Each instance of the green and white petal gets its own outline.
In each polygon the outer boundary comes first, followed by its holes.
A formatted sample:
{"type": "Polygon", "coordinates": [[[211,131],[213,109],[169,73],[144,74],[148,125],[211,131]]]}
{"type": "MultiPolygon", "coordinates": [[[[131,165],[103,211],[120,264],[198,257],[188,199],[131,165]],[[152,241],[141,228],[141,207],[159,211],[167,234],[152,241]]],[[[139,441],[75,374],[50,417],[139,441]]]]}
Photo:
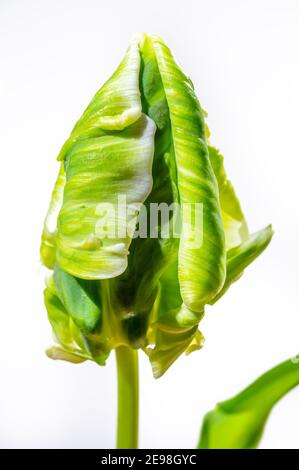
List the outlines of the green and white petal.
{"type": "Polygon", "coordinates": [[[51,198],[50,205],[45,219],[40,250],[40,254],[42,263],[49,269],[53,269],[54,267],[56,256],[56,244],[57,226],[57,222],[58,214],[61,208],[63,201],[63,194],[65,183],[65,178],[64,163],[61,163],[59,173],[55,183],[51,198]]]}
{"type": "Polygon", "coordinates": [[[54,359],[63,359],[72,362],[81,362],[88,359],[92,360],[92,358],[85,346],[84,338],[81,332],[77,327],[58,296],[55,285],[52,278],[51,278],[47,287],[44,292],[44,300],[48,315],[48,318],[53,330],[54,337],[59,346],[55,346],[47,350],[47,355],[54,359]]]}
{"type": "Polygon", "coordinates": [[[219,293],[210,303],[213,304],[223,296],[231,285],[240,278],[245,268],[248,266],[266,249],[270,242],[274,233],[271,224],[265,228],[253,234],[245,241],[239,245],[229,250],[227,254],[227,273],[225,283],[222,289],[219,293]]]}
{"type": "Polygon", "coordinates": [[[127,266],[127,257],[141,203],[145,200],[152,188],[152,164],[154,148],[155,123],[143,114],[138,121],[124,130],[97,137],[85,139],[74,144],[66,160],[66,182],[63,205],[59,215],[57,247],[57,261],[63,269],[74,276],[86,279],[105,279],[117,276],[124,272],[127,266]]]}
{"type": "Polygon", "coordinates": [[[231,182],[227,177],[225,170],[223,161],[224,159],[219,150],[212,146],[208,146],[210,162],[217,180],[223,224],[224,228],[226,250],[238,245],[248,239],[249,235],[247,224],[239,201],[231,182]]]}
{"type": "Polygon", "coordinates": [[[101,301],[99,293],[98,281],[88,281],[76,278],[63,270],[58,264],[56,264],[54,270],[53,278],[58,295],[67,312],[77,327],[84,333],[93,332],[99,324],[101,320],[101,301]]]}
{"type": "Polygon", "coordinates": [[[90,358],[86,356],[82,353],[79,351],[74,351],[66,350],[62,348],[59,346],[52,346],[52,347],[46,350],[46,353],[49,358],[53,360],[61,360],[77,364],[84,362],[90,358]]]}
{"type": "Polygon", "coordinates": [[[177,171],[177,181],[182,211],[182,232],[179,250],[178,264],[180,288],[183,300],[186,306],[194,311],[202,311],[205,304],[211,300],[220,291],[225,279],[225,242],[216,180],[210,163],[207,146],[205,140],[205,131],[204,116],[194,92],[192,83],[183,73],[174,60],[170,51],[158,37],[152,37],[153,46],[162,80],[169,109],[174,149],[177,171]],[[202,222],[197,228],[192,221],[192,211],[202,204],[203,216],[202,222]]]}
{"type": "Polygon", "coordinates": [[[139,87],[140,55],[137,40],[134,40],[128,49],[124,58],[118,68],[96,94],[93,98],[85,111],[74,127],[69,138],[62,148],[58,157],[59,161],[65,158],[69,150],[76,141],[100,134],[104,130],[122,130],[139,119],[141,115],[141,104],[139,87]]]}
{"type": "MultiPolygon", "coordinates": [[[[146,350],[151,360],[155,377],[161,376],[174,361],[191,345],[197,335],[197,326],[203,315],[203,310],[206,300],[215,294],[215,284],[219,281],[222,286],[224,271],[217,282],[219,267],[218,259],[215,266],[202,266],[205,258],[220,256],[220,270],[225,260],[224,240],[218,198],[216,181],[210,163],[204,137],[204,123],[200,107],[189,82],[176,65],[169,52],[159,39],[144,35],[141,41],[142,62],[141,89],[144,109],[155,122],[157,126],[155,155],[153,167],[154,186],[148,202],[166,202],[170,204],[174,202],[188,204],[207,201],[207,208],[213,208],[215,215],[218,209],[218,218],[207,217],[205,224],[210,223],[214,243],[206,244],[202,250],[194,249],[184,232],[181,239],[170,239],[166,241],[161,238],[156,242],[158,249],[152,252],[160,252],[152,277],[159,280],[159,295],[156,299],[148,338],[153,347],[149,346],[146,350]],[[210,270],[208,283],[204,285],[206,267],[210,270]],[[202,279],[195,278],[201,268],[202,279]],[[179,95],[174,98],[173,93],[179,95]],[[219,233],[215,233],[215,226],[219,233]]],[[[188,214],[183,211],[183,228],[188,231],[188,214]]],[[[145,289],[154,284],[148,280],[144,285],[145,289]]],[[[140,252],[145,244],[140,244],[140,252]]]]}
{"type": "MultiPolygon", "coordinates": [[[[249,237],[246,222],[239,202],[224,169],[222,156],[217,149],[207,145],[204,117],[192,84],[175,62],[169,50],[158,37],[144,34],[132,42],[118,69],[96,94],[74,127],[57,159],[63,160],[53,194],[42,237],[41,255],[43,263],[55,271],[45,291],[45,302],[58,345],[48,351],[49,357],[77,362],[89,359],[103,365],[111,350],[122,345],[144,349],[150,358],[155,377],[160,377],[183,352],[188,353],[203,346],[203,338],[197,326],[203,316],[205,304],[215,302],[242,273],[245,267],[262,252],[272,237],[270,228],[249,237]],[[154,228],[158,232],[153,238],[148,225],[139,239],[135,233],[144,231],[139,222],[145,206],[148,211],[152,203],[169,207],[168,221],[158,217],[154,228]],[[177,221],[181,221],[179,239],[177,221]],[[171,230],[165,237],[167,226],[171,230]]],[[[149,213],[144,218],[149,222],[149,213]]]]}

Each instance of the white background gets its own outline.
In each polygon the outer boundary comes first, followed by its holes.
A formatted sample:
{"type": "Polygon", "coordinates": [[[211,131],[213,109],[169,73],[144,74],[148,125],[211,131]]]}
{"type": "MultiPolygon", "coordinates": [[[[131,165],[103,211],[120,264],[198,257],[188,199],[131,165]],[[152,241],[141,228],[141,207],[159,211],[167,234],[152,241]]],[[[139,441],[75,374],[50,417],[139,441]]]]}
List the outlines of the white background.
{"type": "MultiPolygon", "coordinates": [[[[186,73],[191,76],[203,107],[209,111],[208,123],[212,131],[213,143],[220,147],[226,158],[226,167],[240,197],[252,232],[272,222],[276,232],[272,244],[219,303],[208,309],[201,326],[207,340],[204,349],[178,361],[162,379],[154,381],[147,358],[141,355],[141,447],[193,447],[196,443],[203,414],[219,402],[236,393],[268,368],[299,352],[298,249],[298,188],[299,156],[298,152],[299,68],[298,61],[299,25],[299,2],[295,0],[220,0],[148,1],[0,0],[0,41],[1,119],[0,126],[1,176],[0,339],[0,447],[113,447],[115,437],[116,393],[114,354],[103,369],[91,363],[76,365],[48,360],[43,350],[53,343],[42,300],[43,280],[39,262],[39,243],[43,220],[58,166],[55,159],[72,126],[96,91],[115,69],[133,35],[141,31],[158,33],[170,47],[186,73]]],[[[277,405],[268,422],[261,447],[299,447],[299,387],[277,405]]]]}

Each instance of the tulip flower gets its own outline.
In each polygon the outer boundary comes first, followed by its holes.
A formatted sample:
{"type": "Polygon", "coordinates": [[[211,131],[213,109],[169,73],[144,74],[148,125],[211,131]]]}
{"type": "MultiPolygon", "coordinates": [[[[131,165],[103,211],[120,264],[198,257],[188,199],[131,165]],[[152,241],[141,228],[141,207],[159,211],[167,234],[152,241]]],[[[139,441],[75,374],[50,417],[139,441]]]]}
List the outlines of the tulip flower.
{"type": "Polygon", "coordinates": [[[202,347],[204,339],[198,327],[207,304],[214,304],[242,274],[244,270],[268,245],[272,236],[271,225],[250,236],[238,198],[226,174],[221,153],[210,144],[209,131],[205,123],[205,113],[200,106],[191,81],[176,63],[170,51],[158,36],[142,34],[132,41],[123,60],[111,77],[96,94],[74,127],[58,156],[60,166],[42,236],[41,257],[43,264],[52,271],[44,293],[48,317],[53,329],[56,345],[47,351],[48,357],[79,363],[89,360],[103,366],[112,350],[116,351],[119,382],[119,423],[118,446],[134,448],[137,444],[138,387],[137,350],[141,349],[149,357],[155,378],[161,377],[182,353],[188,353],[202,347]]]}

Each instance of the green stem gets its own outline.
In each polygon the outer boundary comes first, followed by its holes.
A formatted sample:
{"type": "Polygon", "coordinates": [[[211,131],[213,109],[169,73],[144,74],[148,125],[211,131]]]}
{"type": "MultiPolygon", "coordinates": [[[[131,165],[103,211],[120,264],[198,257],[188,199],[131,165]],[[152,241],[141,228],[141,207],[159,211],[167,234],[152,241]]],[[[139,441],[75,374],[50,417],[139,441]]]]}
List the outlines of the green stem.
{"type": "Polygon", "coordinates": [[[138,354],[136,350],[125,346],[116,348],[116,355],[118,382],[118,413],[117,436],[117,448],[124,449],[133,449],[138,447],[138,424],[139,402],[138,366],[138,354]]]}

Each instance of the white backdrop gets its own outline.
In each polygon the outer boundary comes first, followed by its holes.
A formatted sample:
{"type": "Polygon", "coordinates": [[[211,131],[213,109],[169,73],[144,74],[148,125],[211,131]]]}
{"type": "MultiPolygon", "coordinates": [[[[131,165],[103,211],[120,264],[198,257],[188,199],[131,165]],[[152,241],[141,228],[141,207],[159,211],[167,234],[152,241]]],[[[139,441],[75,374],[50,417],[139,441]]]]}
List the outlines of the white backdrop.
{"type": "MultiPolygon", "coordinates": [[[[158,33],[170,47],[186,73],[191,76],[203,107],[208,110],[213,141],[226,156],[226,167],[241,199],[250,227],[254,231],[272,222],[276,232],[272,244],[220,302],[208,309],[201,326],[206,338],[204,349],[178,361],[162,379],[154,381],[147,358],[141,356],[141,446],[158,448],[192,447],[196,444],[202,415],[220,401],[236,393],[268,368],[299,352],[298,247],[298,178],[299,164],[298,141],[299,77],[298,53],[299,33],[299,3],[295,0],[184,0],[110,1],[88,0],[0,0],[1,160],[1,249],[0,268],[1,284],[0,362],[0,447],[114,447],[116,411],[115,368],[113,353],[105,369],[92,364],[75,365],[48,360],[43,350],[53,343],[42,300],[43,279],[39,265],[39,243],[43,220],[57,169],[56,156],[71,128],[95,92],[114,70],[121,58],[131,37],[141,31],[158,33]]],[[[288,395],[275,409],[267,425],[261,447],[299,447],[299,388],[288,395]]]]}

